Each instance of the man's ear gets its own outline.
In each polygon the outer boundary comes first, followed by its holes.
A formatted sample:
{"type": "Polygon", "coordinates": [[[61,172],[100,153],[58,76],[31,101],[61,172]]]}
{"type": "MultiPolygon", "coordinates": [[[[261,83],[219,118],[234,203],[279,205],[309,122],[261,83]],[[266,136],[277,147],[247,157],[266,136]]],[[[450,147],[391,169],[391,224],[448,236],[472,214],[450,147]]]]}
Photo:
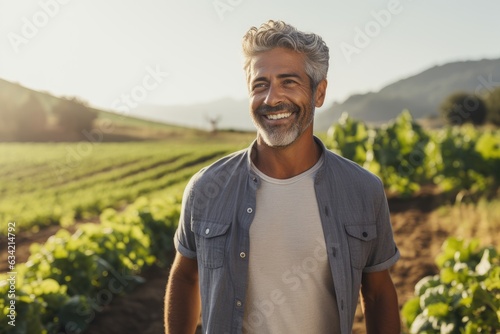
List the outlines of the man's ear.
{"type": "Polygon", "coordinates": [[[326,79],[322,79],[318,84],[316,88],[315,97],[315,107],[320,107],[323,105],[325,98],[326,95],[327,81],[326,79]]]}

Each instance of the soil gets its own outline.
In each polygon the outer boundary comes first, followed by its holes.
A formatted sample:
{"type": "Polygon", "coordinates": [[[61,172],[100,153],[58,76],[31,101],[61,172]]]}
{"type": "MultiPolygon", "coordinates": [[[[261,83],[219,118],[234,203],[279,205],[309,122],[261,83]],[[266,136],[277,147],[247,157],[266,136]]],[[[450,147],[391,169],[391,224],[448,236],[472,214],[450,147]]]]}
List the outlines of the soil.
{"type": "MultiPolygon", "coordinates": [[[[389,196],[389,203],[393,228],[395,239],[401,253],[401,258],[391,270],[392,277],[398,292],[400,308],[413,294],[414,286],[422,277],[438,273],[433,259],[439,252],[441,245],[450,233],[429,222],[429,213],[443,203],[443,198],[429,190],[425,190],[418,195],[408,200],[389,196]]],[[[154,266],[144,271],[143,276],[147,281],[125,296],[113,296],[113,300],[101,310],[97,312],[86,333],[97,334],[138,334],[157,334],[164,333],[163,324],[163,300],[169,269],[154,266]]],[[[58,227],[50,227],[33,234],[26,233],[18,236],[16,240],[16,259],[17,263],[25,262],[29,255],[29,245],[34,242],[42,243],[57,231],[58,227]]],[[[365,333],[362,315],[358,306],[353,333],[365,333]]],[[[0,272],[7,272],[6,250],[3,246],[0,253],[0,272]]]]}

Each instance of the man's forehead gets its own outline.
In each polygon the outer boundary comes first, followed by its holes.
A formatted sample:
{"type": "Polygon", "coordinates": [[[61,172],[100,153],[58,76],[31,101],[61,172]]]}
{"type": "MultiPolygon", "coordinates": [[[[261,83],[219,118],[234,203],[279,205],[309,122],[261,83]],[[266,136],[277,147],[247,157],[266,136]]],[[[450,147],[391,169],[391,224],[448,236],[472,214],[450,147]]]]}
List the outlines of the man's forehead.
{"type": "Polygon", "coordinates": [[[293,73],[300,76],[306,76],[305,67],[305,57],[304,55],[293,50],[282,48],[276,48],[269,51],[262,52],[254,56],[251,61],[249,70],[249,74],[252,79],[262,76],[270,76],[293,73]]]}

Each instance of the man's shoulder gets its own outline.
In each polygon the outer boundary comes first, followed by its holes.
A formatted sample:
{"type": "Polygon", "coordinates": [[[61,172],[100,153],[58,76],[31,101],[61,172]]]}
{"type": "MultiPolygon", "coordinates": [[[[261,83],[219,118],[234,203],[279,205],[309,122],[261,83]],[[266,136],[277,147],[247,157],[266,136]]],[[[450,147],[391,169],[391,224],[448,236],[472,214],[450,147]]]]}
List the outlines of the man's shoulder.
{"type": "Polygon", "coordinates": [[[232,175],[239,173],[247,169],[248,161],[247,155],[248,153],[248,149],[244,149],[239,151],[234,152],[223,157],[209,165],[202,168],[194,175],[192,181],[198,186],[203,186],[211,182],[217,181],[217,183],[221,183],[223,179],[228,179],[232,175]]]}
{"type": "Polygon", "coordinates": [[[365,188],[370,187],[381,188],[382,183],[379,177],[356,163],[333,152],[326,149],[326,161],[329,175],[345,182],[349,182],[351,186],[356,185],[365,188]]]}

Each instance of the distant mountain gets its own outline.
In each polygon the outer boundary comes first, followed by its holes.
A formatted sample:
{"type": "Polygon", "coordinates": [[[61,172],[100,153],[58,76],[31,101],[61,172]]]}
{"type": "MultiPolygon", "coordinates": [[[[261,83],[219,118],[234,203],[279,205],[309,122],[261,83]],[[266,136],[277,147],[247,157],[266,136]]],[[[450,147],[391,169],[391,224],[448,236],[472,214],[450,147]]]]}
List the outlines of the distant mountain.
{"type": "Polygon", "coordinates": [[[458,91],[465,91],[473,93],[478,92],[482,94],[492,87],[500,85],[500,59],[482,59],[484,60],[455,62],[433,67],[413,76],[398,81],[387,86],[376,92],[353,95],[342,103],[333,105],[322,112],[316,113],[315,130],[324,131],[337,121],[340,115],[345,111],[354,118],[371,123],[382,123],[394,118],[404,109],[409,109],[415,119],[438,115],[439,106],[443,100],[451,94],[458,91]]]}
{"type": "MultiPolygon", "coordinates": [[[[397,81],[376,92],[353,95],[341,103],[334,103],[330,106],[325,106],[316,114],[315,131],[326,131],[346,110],[352,117],[371,123],[384,123],[394,118],[404,109],[409,109],[416,119],[437,115],[439,106],[444,99],[454,92],[461,91],[484,93],[492,87],[500,85],[500,59],[482,59],[484,60],[455,62],[433,67],[413,76],[397,81]]],[[[178,136],[187,131],[184,127],[206,130],[211,129],[210,119],[216,122],[217,129],[226,129],[255,131],[249,112],[248,99],[237,100],[228,98],[210,102],[187,105],[168,106],[150,105],[142,105],[129,111],[126,117],[120,114],[89,108],[97,113],[97,126],[109,118],[118,126],[112,134],[107,134],[105,140],[125,140],[162,138],[171,136],[174,131],[178,136]],[[144,132],[139,129],[150,129],[144,132]],[[167,123],[173,126],[157,123],[167,123]]],[[[62,100],[44,92],[34,91],[23,86],[0,79],[0,141],[6,140],[8,127],[2,119],[6,114],[5,102],[14,102],[21,104],[31,96],[35,96],[47,115],[47,125],[49,129],[54,120],[53,110],[62,100]]],[[[46,140],[73,140],[56,132],[48,136],[46,140]]]]}
{"type": "MultiPolygon", "coordinates": [[[[458,91],[475,92],[478,88],[482,94],[492,87],[500,85],[500,59],[484,59],[477,61],[470,61],[456,62],[430,68],[420,73],[398,81],[384,87],[380,91],[353,95],[343,102],[325,106],[316,114],[315,129],[319,131],[326,131],[331,125],[337,121],[342,112],[346,111],[353,117],[371,123],[379,124],[394,119],[403,109],[409,109],[415,119],[438,115],[438,108],[442,101],[451,94],[458,91]]],[[[215,101],[190,105],[165,106],[155,105],[143,105],[129,111],[134,116],[173,124],[201,129],[210,129],[209,119],[218,119],[218,129],[256,130],[249,115],[248,99],[238,100],[226,98],[215,101]]]]}
{"type": "Polygon", "coordinates": [[[230,98],[225,98],[219,100],[203,103],[188,105],[175,105],[171,106],[149,105],[142,105],[131,110],[130,113],[137,117],[155,120],[171,124],[207,130],[211,128],[210,119],[217,120],[217,129],[255,130],[249,112],[248,99],[237,100],[230,98]]]}

